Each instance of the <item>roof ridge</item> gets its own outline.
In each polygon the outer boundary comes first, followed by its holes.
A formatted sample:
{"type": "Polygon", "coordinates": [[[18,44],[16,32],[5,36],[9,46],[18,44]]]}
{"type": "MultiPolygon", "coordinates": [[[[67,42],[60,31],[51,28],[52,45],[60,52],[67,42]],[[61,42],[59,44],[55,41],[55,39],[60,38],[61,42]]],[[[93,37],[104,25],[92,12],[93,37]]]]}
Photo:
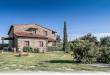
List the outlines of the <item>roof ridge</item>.
{"type": "Polygon", "coordinates": [[[11,24],[15,26],[20,25],[36,25],[34,24],[11,24]]]}
{"type": "Polygon", "coordinates": [[[32,25],[36,26],[36,25],[49,30],[54,31],[56,34],[56,31],[50,28],[44,27],[43,25],[34,23],[32,24],[11,24],[14,26],[26,25],[32,25]]]}

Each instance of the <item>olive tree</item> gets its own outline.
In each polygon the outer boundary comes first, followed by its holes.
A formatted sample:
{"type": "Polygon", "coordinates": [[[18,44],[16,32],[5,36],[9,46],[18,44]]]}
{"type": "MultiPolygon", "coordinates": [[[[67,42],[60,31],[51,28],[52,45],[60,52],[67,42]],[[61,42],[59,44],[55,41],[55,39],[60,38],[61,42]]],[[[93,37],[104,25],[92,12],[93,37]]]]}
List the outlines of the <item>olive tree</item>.
{"type": "Polygon", "coordinates": [[[97,57],[97,61],[100,63],[110,63],[110,37],[106,36],[108,37],[104,37],[100,39],[100,47],[99,52],[97,57]]]}
{"type": "Polygon", "coordinates": [[[97,48],[98,49],[95,45],[94,43],[90,42],[87,40],[75,40],[73,43],[73,53],[74,61],[76,61],[78,63],[91,63],[96,62],[97,50],[98,52],[97,48]]]}

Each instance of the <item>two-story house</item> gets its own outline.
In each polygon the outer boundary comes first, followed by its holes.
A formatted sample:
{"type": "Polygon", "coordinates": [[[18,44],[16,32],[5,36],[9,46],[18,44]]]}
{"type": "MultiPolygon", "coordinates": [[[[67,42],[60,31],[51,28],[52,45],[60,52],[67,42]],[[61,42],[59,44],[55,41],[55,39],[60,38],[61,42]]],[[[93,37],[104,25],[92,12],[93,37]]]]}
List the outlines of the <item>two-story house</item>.
{"type": "Polygon", "coordinates": [[[28,46],[34,48],[38,48],[40,52],[45,52],[49,49],[47,49],[48,46],[52,46],[56,44],[56,32],[52,30],[41,26],[42,25],[34,24],[16,24],[11,26],[9,32],[8,31],[9,38],[12,40],[9,40],[9,46],[12,48],[16,48],[17,52],[18,51],[24,50],[23,49],[24,46],[28,46]]]}

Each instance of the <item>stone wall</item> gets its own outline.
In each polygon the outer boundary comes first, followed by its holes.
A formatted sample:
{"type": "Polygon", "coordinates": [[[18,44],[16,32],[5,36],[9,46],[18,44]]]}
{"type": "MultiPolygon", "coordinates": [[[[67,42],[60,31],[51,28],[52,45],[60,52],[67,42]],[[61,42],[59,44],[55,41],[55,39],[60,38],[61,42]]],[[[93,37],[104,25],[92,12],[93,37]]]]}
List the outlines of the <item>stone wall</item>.
{"type": "Polygon", "coordinates": [[[17,43],[18,47],[18,49],[21,50],[23,50],[23,48],[25,45],[25,41],[29,41],[30,42],[29,45],[30,47],[35,48],[39,48],[40,52],[46,52],[47,50],[47,39],[43,39],[33,38],[19,38],[17,39],[18,43],[17,41],[18,45],[17,43]],[[40,47],[40,43],[38,42],[42,41],[43,43],[43,47],[40,47]]]}
{"type": "Polygon", "coordinates": [[[49,47],[53,45],[53,42],[48,42],[48,45],[49,47]]]}

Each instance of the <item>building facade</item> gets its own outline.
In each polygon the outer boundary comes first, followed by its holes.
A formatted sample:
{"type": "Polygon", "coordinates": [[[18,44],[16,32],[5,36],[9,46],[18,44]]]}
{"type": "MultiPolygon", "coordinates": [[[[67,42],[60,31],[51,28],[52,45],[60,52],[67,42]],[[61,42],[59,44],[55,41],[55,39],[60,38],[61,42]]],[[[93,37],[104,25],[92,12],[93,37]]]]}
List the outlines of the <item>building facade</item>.
{"type": "Polygon", "coordinates": [[[40,52],[46,52],[48,49],[47,50],[48,46],[52,46],[56,44],[56,32],[52,30],[41,26],[42,25],[34,24],[16,24],[11,26],[9,32],[8,31],[9,38],[12,40],[9,40],[9,47],[14,48],[16,48],[17,51],[23,51],[23,48],[26,47],[38,48],[40,52]]]}

